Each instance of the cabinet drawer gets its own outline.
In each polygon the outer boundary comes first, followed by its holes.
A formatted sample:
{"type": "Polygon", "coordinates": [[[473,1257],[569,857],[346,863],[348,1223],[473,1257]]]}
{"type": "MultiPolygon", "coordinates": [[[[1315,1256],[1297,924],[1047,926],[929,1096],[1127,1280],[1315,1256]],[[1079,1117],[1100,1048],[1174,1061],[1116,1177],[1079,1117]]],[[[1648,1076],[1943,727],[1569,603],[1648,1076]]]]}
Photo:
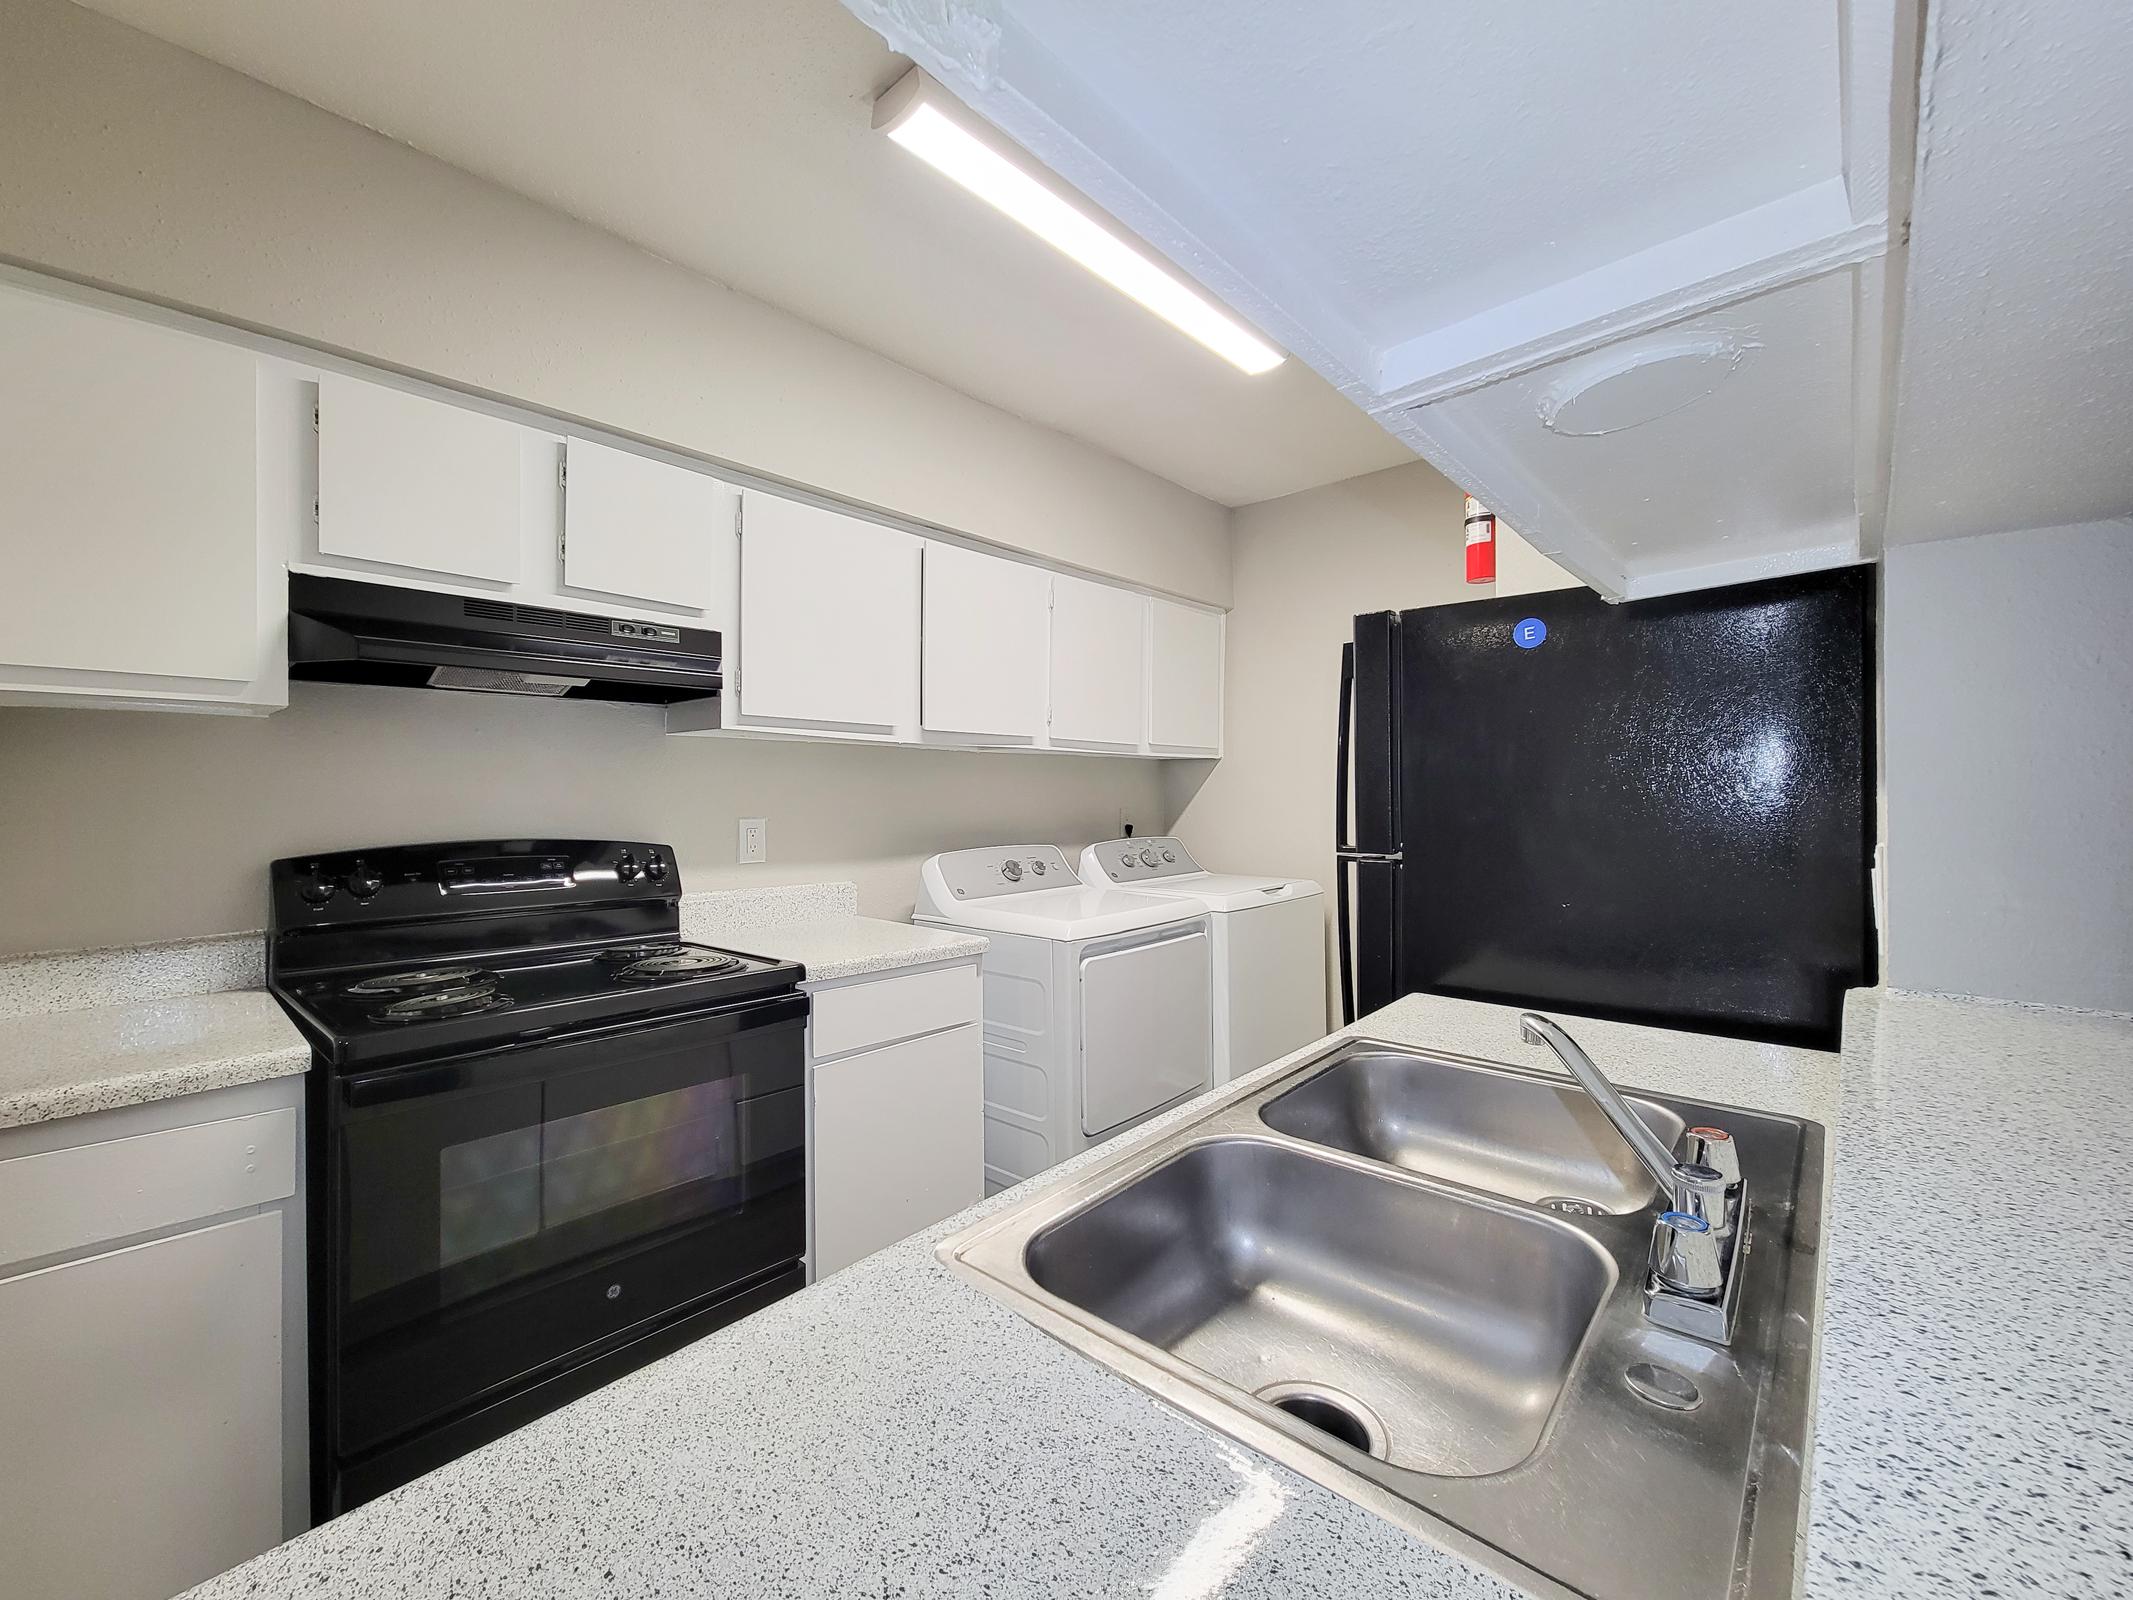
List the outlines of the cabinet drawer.
{"type": "Polygon", "coordinates": [[[0,1160],[0,1265],[54,1254],[289,1197],[295,1186],[296,1111],[285,1109],[0,1160]]]}
{"type": "Polygon", "coordinates": [[[815,992],[811,997],[810,1046],[813,1058],[820,1060],[858,1049],[870,1048],[978,1019],[979,987],[976,964],[968,963],[815,992]]]}

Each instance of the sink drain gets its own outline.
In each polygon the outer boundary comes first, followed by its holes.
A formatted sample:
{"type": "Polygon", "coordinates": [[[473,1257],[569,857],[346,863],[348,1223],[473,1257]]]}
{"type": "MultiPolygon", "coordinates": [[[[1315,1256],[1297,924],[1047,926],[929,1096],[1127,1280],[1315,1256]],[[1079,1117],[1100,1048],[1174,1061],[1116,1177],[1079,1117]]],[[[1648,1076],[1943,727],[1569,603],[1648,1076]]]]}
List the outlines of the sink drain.
{"type": "Polygon", "coordinates": [[[1383,1428],[1374,1415],[1356,1400],[1320,1386],[1295,1383],[1275,1384],[1257,1392],[1257,1398],[1360,1452],[1383,1459],[1386,1447],[1383,1428]]]}
{"type": "Polygon", "coordinates": [[[1582,1216],[1595,1216],[1603,1214],[1603,1207],[1594,1202],[1576,1197],[1562,1196],[1551,1196],[1543,1198],[1537,1202],[1541,1208],[1562,1214],[1582,1216]]]}

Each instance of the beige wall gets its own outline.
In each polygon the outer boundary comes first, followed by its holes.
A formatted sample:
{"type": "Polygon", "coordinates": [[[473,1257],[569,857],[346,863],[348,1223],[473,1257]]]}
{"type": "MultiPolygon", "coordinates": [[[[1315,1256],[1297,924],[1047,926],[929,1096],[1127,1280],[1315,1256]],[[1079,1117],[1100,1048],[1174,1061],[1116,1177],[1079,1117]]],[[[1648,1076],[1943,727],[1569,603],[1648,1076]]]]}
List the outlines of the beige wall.
{"type": "MultiPolygon", "coordinates": [[[[1240,509],[1233,519],[1234,608],[1228,621],[1224,759],[1219,764],[1187,763],[1165,773],[1166,809],[1175,815],[1175,830],[1206,866],[1226,870],[1306,876],[1327,886],[1329,923],[1333,881],[1333,777],[1340,651],[1357,613],[1446,603],[1494,592],[1463,583],[1463,495],[1430,466],[1417,462],[1240,509]]],[[[1329,997],[1338,1013],[1328,939],[1329,997]]]]}
{"type": "Polygon", "coordinates": [[[1230,599],[1225,509],[1122,461],[976,401],[754,300],[199,57],[59,0],[0,0],[0,259],[49,269],[694,451],[979,537],[1220,605],[1230,599]]]}
{"type": "Polygon", "coordinates": [[[1161,821],[1160,775],[1154,762],[1087,756],[861,748],[799,742],[665,736],[656,709],[485,695],[297,684],[289,711],[261,720],[145,713],[0,708],[0,953],[107,946],[254,928],[264,923],[264,864],[279,856],[377,843],[534,833],[651,839],[674,844],[688,888],[855,878],[868,915],[908,916],[920,859],[935,850],[995,842],[1053,842],[1070,851],[1117,832],[1122,812],[1148,831],[1161,821]],[[734,866],[738,817],[769,818],[767,864],[734,866]]]}

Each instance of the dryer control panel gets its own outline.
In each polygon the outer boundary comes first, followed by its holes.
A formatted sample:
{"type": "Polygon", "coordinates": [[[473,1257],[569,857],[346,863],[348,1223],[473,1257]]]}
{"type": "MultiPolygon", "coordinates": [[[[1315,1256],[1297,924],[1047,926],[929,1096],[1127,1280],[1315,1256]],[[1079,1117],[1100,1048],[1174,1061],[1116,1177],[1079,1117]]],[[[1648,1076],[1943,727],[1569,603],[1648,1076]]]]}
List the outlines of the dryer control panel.
{"type": "Polygon", "coordinates": [[[1091,845],[1090,850],[1110,882],[1124,884],[1198,872],[1202,870],[1177,839],[1170,837],[1148,837],[1111,840],[1091,845]]]}
{"type": "Polygon", "coordinates": [[[922,888],[944,891],[947,902],[966,901],[1079,886],[1081,882],[1059,847],[1051,845],[1020,845],[977,848],[941,854],[930,859],[922,870],[922,888]]]}

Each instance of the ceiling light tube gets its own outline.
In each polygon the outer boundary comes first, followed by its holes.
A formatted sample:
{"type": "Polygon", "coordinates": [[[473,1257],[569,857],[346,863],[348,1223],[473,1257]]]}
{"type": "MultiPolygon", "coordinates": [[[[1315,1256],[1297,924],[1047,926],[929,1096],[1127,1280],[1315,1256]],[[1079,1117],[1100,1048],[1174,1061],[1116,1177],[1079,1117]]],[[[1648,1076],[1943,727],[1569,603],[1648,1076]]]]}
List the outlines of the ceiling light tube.
{"type": "Polygon", "coordinates": [[[1099,277],[1248,374],[1261,374],[1281,365],[1284,355],[1096,213],[1093,206],[972,114],[921,69],[915,67],[876,100],[874,127],[1099,277]]]}

